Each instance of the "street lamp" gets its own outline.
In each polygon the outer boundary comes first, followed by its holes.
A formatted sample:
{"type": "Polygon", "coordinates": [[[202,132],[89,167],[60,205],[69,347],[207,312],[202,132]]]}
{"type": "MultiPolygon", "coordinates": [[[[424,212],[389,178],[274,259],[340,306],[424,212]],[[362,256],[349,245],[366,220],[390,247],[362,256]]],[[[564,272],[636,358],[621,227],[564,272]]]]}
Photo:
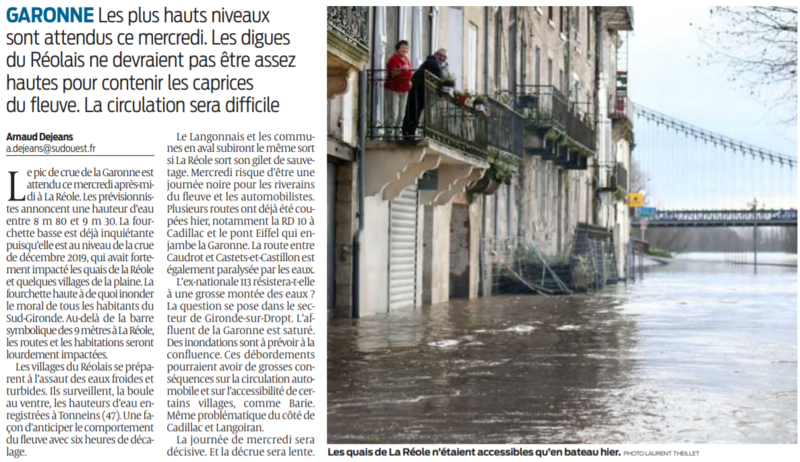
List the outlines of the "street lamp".
{"type": "Polygon", "coordinates": [[[753,264],[754,274],[757,274],[757,218],[758,220],[757,213],[758,201],[754,196],[753,202],[748,204],[748,205],[752,207],[753,217],[753,249],[754,259],[753,264]]]}

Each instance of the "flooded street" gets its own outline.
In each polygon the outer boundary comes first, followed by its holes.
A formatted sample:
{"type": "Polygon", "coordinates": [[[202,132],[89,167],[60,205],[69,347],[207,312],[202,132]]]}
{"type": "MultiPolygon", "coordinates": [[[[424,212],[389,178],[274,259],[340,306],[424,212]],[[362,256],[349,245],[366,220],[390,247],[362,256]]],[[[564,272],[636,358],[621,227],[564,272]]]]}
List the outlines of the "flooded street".
{"type": "Polygon", "coordinates": [[[358,321],[334,320],[328,326],[328,441],[336,443],[797,443],[797,268],[765,265],[755,277],[750,267],[681,260],[672,265],[648,269],[644,283],[612,286],[602,292],[565,297],[501,296],[373,316],[358,321]]]}

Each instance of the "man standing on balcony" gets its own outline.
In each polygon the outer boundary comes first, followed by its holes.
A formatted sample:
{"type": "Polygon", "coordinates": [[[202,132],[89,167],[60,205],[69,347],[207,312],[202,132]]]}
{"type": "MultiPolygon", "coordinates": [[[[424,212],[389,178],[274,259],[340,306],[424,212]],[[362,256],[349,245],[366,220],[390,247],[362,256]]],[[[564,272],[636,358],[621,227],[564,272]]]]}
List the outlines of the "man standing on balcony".
{"type": "Polygon", "coordinates": [[[412,80],[412,87],[409,95],[403,122],[403,133],[404,137],[411,138],[415,136],[419,124],[419,120],[425,104],[425,73],[429,72],[439,79],[443,78],[442,68],[447,62],[447,49],[439,49],[434,55],[428,56],[426,60],[413,75],[412,80]]]}
{"type": "Polygon", "coordinates": [[[397,43],[395,48],[396,52],[389,60],[387,64],[387,74],[385,83],[386,95],[386,106],[385,115],[386,137],[393,138],[399,135],[399,131],[406,108],[407,100],[408,95],[412,87],[412,71],[410,59],[408,58],[410,48],[409,44],[406,40],[402,40],[397,43]]]}

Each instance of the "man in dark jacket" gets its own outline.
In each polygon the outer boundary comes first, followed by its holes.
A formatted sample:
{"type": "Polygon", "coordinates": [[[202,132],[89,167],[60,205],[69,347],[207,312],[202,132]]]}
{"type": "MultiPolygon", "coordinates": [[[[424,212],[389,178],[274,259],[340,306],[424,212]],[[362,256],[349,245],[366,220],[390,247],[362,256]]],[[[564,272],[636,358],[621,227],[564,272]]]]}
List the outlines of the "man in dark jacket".
{"type": "Polygon", "coordinates": [[[444,49],[440,49],[434,55],[428,56],[426,60],[412,76],[412,88],[409,94],[403,123],[402,132],[405,137],[411,137],[415,136],[419,123],[420,117],[425,105],[425,75],[426,71],[441,79],[444,77],[441,66],[447,62],[447,51],[444,49]]]}

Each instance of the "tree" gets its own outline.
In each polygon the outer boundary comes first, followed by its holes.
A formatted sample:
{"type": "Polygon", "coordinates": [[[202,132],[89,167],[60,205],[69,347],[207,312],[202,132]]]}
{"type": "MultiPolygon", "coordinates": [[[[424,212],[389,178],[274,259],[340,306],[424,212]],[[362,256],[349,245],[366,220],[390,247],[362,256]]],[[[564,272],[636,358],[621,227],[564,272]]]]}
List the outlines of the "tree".
{"type": "Polygon", "coordinates": [[[637,192],[644,191],[651,192],[650,184],[651,177],[641,166],[635,159],[631,159],[631,168],[629,173],[630,177],[630,192],[637,192]]]}
{"type": "Polygon", "coordinates": [[[797,115],[797,6],[751,6],[747,7],[711,7],[711,26],[700,28],[702,34],[713,50],[705,58],[709,63],[720,61],[725,62],[731,70],[730,80],[748,91],[754,96],[778,109],[786,112],[785,122],[796,122],[797,115]]]}

